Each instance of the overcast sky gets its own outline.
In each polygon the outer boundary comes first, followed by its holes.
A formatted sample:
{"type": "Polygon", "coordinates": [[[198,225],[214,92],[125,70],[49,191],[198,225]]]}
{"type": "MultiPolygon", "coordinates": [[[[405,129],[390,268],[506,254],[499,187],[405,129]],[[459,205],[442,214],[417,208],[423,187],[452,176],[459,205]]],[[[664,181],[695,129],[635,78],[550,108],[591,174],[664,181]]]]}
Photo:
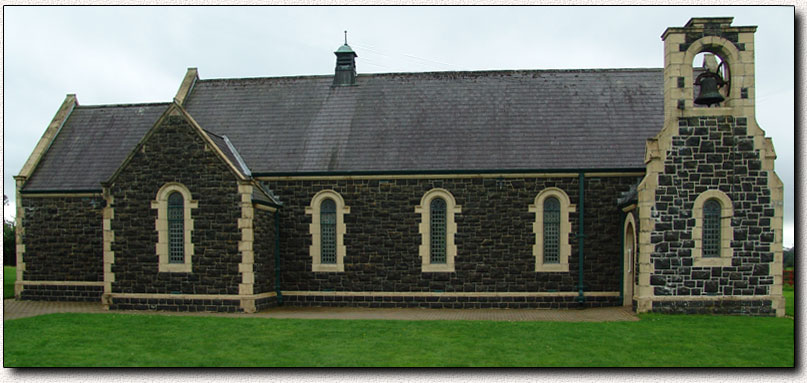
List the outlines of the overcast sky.
{"type": "Polygon", "coordinates": [[[188,67],[197,67],[202,79],[332,74],[335,62],[334,52],[343,42],[343,30],[348,30],[349,44],[356,50],[358,73],[512,69],[613,68],[661,68],[663,64],[663,41],[659,38],[667,27],[682,27],[691,17],[734,16],[734,25],[755,25],[757,122],[773,140],[777,152],[776,171],[785,183],[785,247],[794,244],[794,7],[284,7],[5,7],[3,11],[3,124],[3,192],[11,198],[11,206],[4,209],[5,218],[14,216],[14,176],[19,172],[66,95],[75,92],[81,105],[157,102],[171,101],[188,67]]]}

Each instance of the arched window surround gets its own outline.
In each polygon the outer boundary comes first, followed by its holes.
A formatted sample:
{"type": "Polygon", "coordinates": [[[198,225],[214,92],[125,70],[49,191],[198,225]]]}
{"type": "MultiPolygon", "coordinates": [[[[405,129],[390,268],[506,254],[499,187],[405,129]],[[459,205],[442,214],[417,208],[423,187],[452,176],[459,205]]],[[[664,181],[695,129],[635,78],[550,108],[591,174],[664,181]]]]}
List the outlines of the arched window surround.
{"type": "Polygon", "coordinates": [[[309,206],[305,208],[305,214],[312,216],[312,221],[309,227],[309,232],[312,237],[312,243],[309,249],[309,253],[312,259],[312,272],[344,272],[344,258],[346,254],[346,247],[344,243],[344,235],[346,231],[346,226],[344,222],[344,215],[350,213],[350,207],[345,205],[344,199],[338,192],[329,189],[320,191],[314,195],[309,206]],[[328,199],[332,200],[335,204],[335,214],[336,222],[335,226],[336,254],[336,263],[322,263],[322,238],[321,213],[322,203],[328,199]]]}
{"type": "Polygon", "coordinates": [[[198,209],[198,201],[192,199],[191,191],[181,183],[174,182],[170,182],[163,185],[157,193],[156,199],[151,202],[151,208],[157,210],[157,218],[155,222],[155,227],[158,234],[158,240],[156,244],[156,253],[158,257],[158,268],[159,272],[173,272],[188,273],[192,272],[192,259],[194,252],[194,246],[192,240],[193,224],[192,209],[198,209]],[[168,198],[175,192],[181,194],[183,201],[183,238],[184,262],[180,263],[173,263],[169,262],[170,254],[169,222],[168,217],[168,198]]]}
{"type": "Polygon", "coordinates": [[[421,259],[421,272],[455,272],[455,258],[457,254],[457,248],[455,244],[454,238],[457,231],[457,226],[455,220],[455,214],[461,214],[461,206],[456,204],[456,200],[448,190],[441,188],[433,188],[424,194],[419,205],[415,207],[415,213],[421,214],[421,222],[419,226],[419,230],[422,240],[419,249],[419,255],[421,259]],[[446,213],[445,236],[445,263],[431,263],[431,203],[436,198],[442,198],[445,202],[446,213]]]}
{"type": "Polygon", "coordinates": [[[571,231],[571,223],[569,219],[569,214],[576,211],[576,206],[570,203],[569,197],[562,189],[555,187],[551,187],[543,190],[537,195],[532,205],[529,205],[529,212],[536,214],[535,222],[533,222],[533,231],[535,235],[535,242],[533,245],[533,255],[535,258],[535,272],[569,272],[569,260],[571,253],[571,246],[569,243],[569,235],[571,231]],[[547,198],[556,198],[560,204],[559,263],[544,263],[544,204],[547,198]]]}
{"type": "Polygon", "coordinates": [[[692,231],[694,242],[694,247],[692,251],[693,262],[693,266],[698,267],[727,267],[731,266],[731,260],[733,256],[733,248],[730,246],[733,239],[733,230],[731,224],[731,219],[733,216],[733,204],[730,198],[723,192],[719,190],[707,190],[699,195],[695,200],[693,206],[692,214],[695,219],[695,226],[692,231]],[[720,246],[719,257],[703,257],[703,250],[704,204],[710,200],[715,200],[721,205],[720,216],[720,246]]]}

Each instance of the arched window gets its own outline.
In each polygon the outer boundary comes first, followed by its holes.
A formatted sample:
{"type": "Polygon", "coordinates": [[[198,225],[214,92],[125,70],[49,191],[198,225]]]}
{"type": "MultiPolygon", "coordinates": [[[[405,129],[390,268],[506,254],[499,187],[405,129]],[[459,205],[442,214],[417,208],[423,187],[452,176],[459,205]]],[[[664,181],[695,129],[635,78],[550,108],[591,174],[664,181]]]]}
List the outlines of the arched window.
{"type": "Polygon", "coordinates": [[[184,200],[182,194],[175,191],[170,194],[168,198],[168,210],[167,210],[169,242],[169,263],[184,263],[185,254],[184,253],[184,200]]]}
{"type": "Polygon", "coordinates": [[[720,257],[721,235],[721,206],[719,202],[713,198],[704,203],[703,210],[703,257],[720,257]]]}
{"type": "Polygon", "coordinates": [[[346,255],[346,247],[344,237],[347,228],[344,221],[345,215],[350,213],[350,207],[345,205],[343,197],[337,192],[333,190],[321,190],[314,195],[309,206],[305,207],[305,214],[312,216],[309,232],[311,236],[311,242],[309,253],[312,259],[312,272],[344,272],[344,259],[346,255]]]}
{"type": "Polygon", "coordinates": [[[455,243],[455,236],[457,232],[457,224],[454,217],[461,212],[461,206],[457,204],[455,198],[448,190],[441,188],[434,188],[424,193],[419,205],[415,207],[415,213],[420,214],[419,232],[421,236],[421,244],[419,248],[419,255],[421,259],[421,272],[455,272],[455,259],[457,255],[457,247],[455,243]]]}
{"type": "Polygon", "coordinates": [[[192,216],[192,209],[198,209],[198,201],[192,199],[192,195],[189,189],[182,184],[175,182],[169,182],[162,186],[156,195],[156,199],[151,202],[151,208],[157,210],[157,218],[155,222],[155,228],[157,235],[156,253],[158,257],[158,272],[173,272],[188,273],[192,272],[192,261],[194,253],[193,234],[194,220],[192,216]]]}
{"type": "Polygon", "coordinates": [[[733,204],[728,195],[719,190],[707,190],[700,194],[693,203],[692,214],[695,219],[695,226],[692,231],[692,237],[694,241],[694,246],[692,250],[693,266],[698,267],[727,267],[732,265],[733,249],[732,245],[733,235],[732,221],[733,213],[733,204]]]}
{"type": "Polygon", "coordinates": [[[437,197],[432,200],[430,206],[430,223],[431,227],[430,234],[430,263],[435,264],[446,264],[446,203],[444,199],[437,197]]]}
{"type": "Polygon", "coordinates": [[[326,264],[336,264],[336,204],[332,199],[328,198],[322,201],[320,212],[321,242],[321,263],[326,264]]]}
{"type": "Polygon", "coordinates": [[[528,210],[536,215],[533,224],[533,231],[535,235],[535,241],[532,247],[535,260],[535,272],[569,272],[569,259],[571,255],[571,246],[568,241],[571,230],[570,213],[575,212],[576,208],[570,201],[568,196],[562,189],[555,187],[549,187],[540,192],[535,198],[534,203],[528,206],[528,210]]]}
{"type": "Polygon", "coordinates": [[[560,213],[560,203],[556,197],[549,197],[544,200],[544,220],[543,224],[544,238],[544,251],[543,255],[544,259],[544,264],[556,264],[560,262],[560,213]]]}

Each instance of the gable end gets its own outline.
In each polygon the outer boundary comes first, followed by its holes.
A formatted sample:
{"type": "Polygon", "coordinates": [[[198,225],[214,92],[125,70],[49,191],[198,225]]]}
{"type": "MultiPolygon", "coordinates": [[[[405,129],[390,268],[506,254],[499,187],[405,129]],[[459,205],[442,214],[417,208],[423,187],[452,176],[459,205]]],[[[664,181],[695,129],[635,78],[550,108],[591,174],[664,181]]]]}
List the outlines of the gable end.
{"type": "Polygon", "coordinates": [[[226,166],[231,173],[239,180],[248,180],[250,177],[242,173],[236,165],[227,157],[219,146],[215,142],[182,107],[175,103],[168,108],[130,153],[127,157],[110,178],[101,184],[105,187],[112,185],[118,177],[123,169],[127,167],[137,153],[146,150],[144,147],[157,130],[171,118],[179,117],[187,122],[200,138],[204,141],[206,148],[210,148],[216,155],[226,166]]]}

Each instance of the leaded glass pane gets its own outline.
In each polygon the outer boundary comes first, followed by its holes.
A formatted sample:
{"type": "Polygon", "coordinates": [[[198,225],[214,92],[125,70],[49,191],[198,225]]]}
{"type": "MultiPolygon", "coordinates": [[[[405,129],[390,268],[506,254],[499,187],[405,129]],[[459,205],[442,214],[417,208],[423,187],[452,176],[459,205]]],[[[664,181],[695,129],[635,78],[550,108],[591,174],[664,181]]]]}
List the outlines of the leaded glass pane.
{"type": "Polygon", "coordinates": [[[543,263],[559,263],[560,228],[560,204],[557,198],[550,197],[544,201],[543,222],[543,240],[544,242],[543,263]]]}
{"type": "Polygon", "coordinates": [[[177,192],[174,192],[168,196],[168,207],[167,211],[168,223],[169,249],[169,263],[184,263],[184,200],[181,194],[177,192]]]}
{"type": "Polygon", "coordinates": [[[430,258],[430,263],[437,263],[442,264],[446,263],[446,202],[441,198],[434,198],[430,205],[430,247],[431,251],[430,258]]]}
{"type": "Polygon", "coordinates": [[[321,264],[336,264],[336,209],[335,202],[331,199],[326,199],[321,203],[320,214],[321,240],[321,264]]]}
{"type": "Polygon", "coordinates": [[[721,212],[721,204],[715,200],[709,200],[704,204],[703,211],[703,239],[702,243],[703,247],[703,257],[720,257],[720,246],[721,240],[720,236],[721,228],[720,216],[721,212]]]}

